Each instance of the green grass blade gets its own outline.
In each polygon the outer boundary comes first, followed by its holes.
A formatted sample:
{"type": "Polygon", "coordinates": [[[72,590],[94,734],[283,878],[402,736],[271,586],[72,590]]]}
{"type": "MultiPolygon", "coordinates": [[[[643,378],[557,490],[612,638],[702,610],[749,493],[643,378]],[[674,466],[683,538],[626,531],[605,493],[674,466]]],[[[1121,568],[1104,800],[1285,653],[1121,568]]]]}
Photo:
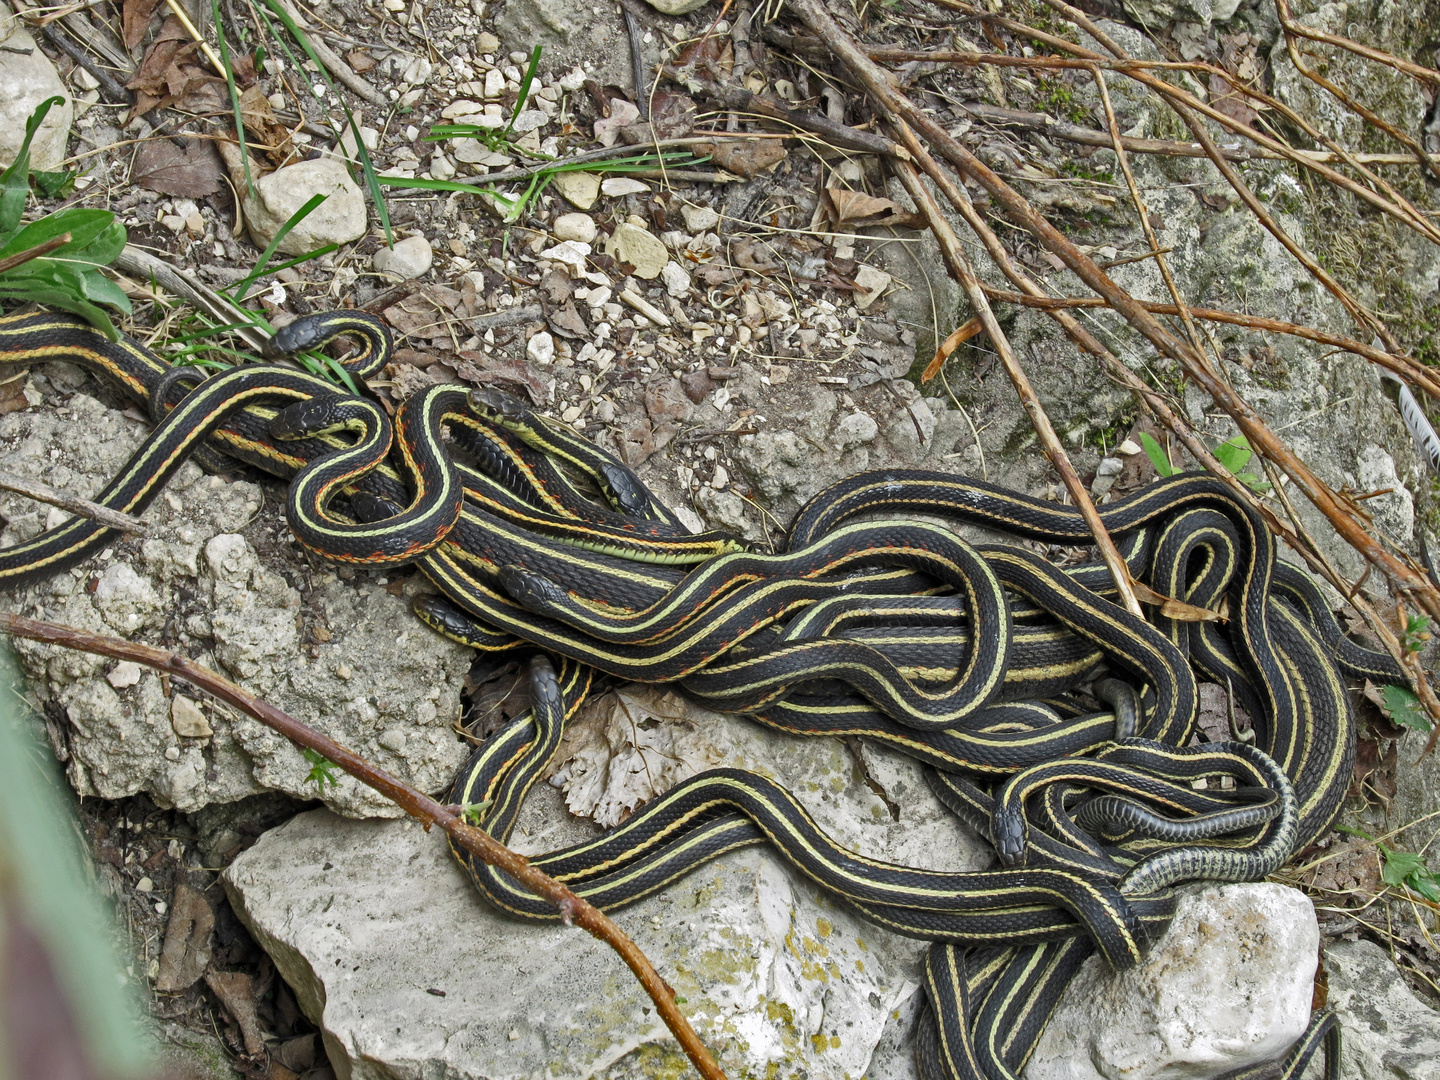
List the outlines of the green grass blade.
{"type": "Polygon", "coordinates": [[[509,142],[515,121],[523,109],[538,68],[543,47],[539,44],[535,44],[528,65],[520,86],[516,104],[512,111],[512,115],[504,130],[502,141],[509,142]]]}
{"type": "Polygon", "coordinates": [[[254,195],[254,190],[248,154],[247,138],[244,125],[240,98],[234,78],[227,38],[221,14],[219,0],[212,0],[212,16],[216,30],[225,79],[232,105],[235,126],[243,167],[247,194],[254,195]]]}

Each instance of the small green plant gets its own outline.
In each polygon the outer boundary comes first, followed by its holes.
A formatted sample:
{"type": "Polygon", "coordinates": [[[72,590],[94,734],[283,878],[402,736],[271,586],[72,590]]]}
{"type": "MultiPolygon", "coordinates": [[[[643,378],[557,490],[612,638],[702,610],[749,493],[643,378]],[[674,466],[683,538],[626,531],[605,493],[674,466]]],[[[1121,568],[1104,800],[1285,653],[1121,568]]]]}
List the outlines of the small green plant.
{"type": "Polygon", "coordinates": [[[305,749],[303,753],[304,759],[312,766],[305,782],[315,784],[322,797],[327,783],[333,788],[338,786],[338,777],[335,772],[336,767],[334,763],[317,752],[311,749],[305,749]]]}
{"type": "Polygon", "coordinates": [[[31,174],[29,148],[49,109],[64,100],[57,96],[43,101],[27,121],[24,139],[13,164],[0,175],[0,262],[12,260],[12,266],[0,271],[0,298],[34,302],[69,311],[86,319],[114,340],[118,335],[105,306],[129,314],[131,305],[124,292],[97,269],[110,263],[120,254],[126,242],[126,231],[110,211],[85,207],[73,207],[49,214],[22,227],[21,219],[29,199],[31,174]],[[38,249],[44,252],[28,259],[15,259],[38,249]]]}
{"type": "Polygon", "coordinates": [[[1256,473],[1241,471],[1254,454],[1245,436],[1241,434],[1216,446],[1213,451],[1218,461],[1239,480],[1258,493],[1263,494],[1269,491],[1271,486],[1256,473]]]}
{"type": "Polygon", "coordinates": [[[1382,882],[1389,887],[1404,887],[1432,903],[1440,903],[1440,878],[1426,867],[1423,855],[1391,848],[1362,829],[1344,825],[1337,825],[1335,830],[1375,843],[1382,860],[1382,882]]]}
{"type": "Polygon", "coordinates": [[[1430,617],[1422,614],[1418,614],[1406,617],[1406,625],[1401,635],[1401,642],[1403,650],[1407,653],[1417,653],[1423,650],[1431,639],[1429,628],[1431,622],[1430,617]]]}
{"type": "Polygon", "coordinates": [[[493,800],[484,800],[474,803],[467,803],[462,806],[460,817],[468,824],[477,827],[482,827],[482,813],[491,806],[493,800]]]}
{"type": "Polygon", "coordinates": [[[1440,878],[1427,869],[1423,856],[1415,853],[1394,850],[1381,843],[1378,847],[1383,857],[1382,879],[1385,884],[1394,887],[1404,887],[1433,903],[1440,903],[1440,878]]]}
{"type": "Polygon", "coordinates": [[[537,44],[532,51],[525,73],[520,84],[516,103],[512,110],[510,119],[503,129],[470,124],[446,125],[434,125],[427,137],[428,142],[449,138],[464,137],[473,138],[483,143],[490,151],[501,152],[510,144],[514,126],[525,105],[539,65],[543,47],[537,44]]]}
{"type": "Polygon", "coordinates": [[[1173,465],[1166,450],[1149,433],[1140,433],[1140,439],[1142,447],[1161,478],[1165,478],[1175,475],[1182,470],[1173,465]]]}
{"type": "Polygon", "coordinates": [[[1392,722],[1422,732],[1430,731],[1432,724],[1417,696],[1407,688],[1396,685],[1387,685],[1382,691],[1385,713],[1392,722]]]}
{"type": "MultiPolygon", "coordinates": [[[[1258,493],[1263,494],[1269,491],[1271,486],[1256,473],[1240,471],[1254,454],[1243,434],[1219,444],[1213,450],[1216,459],[1239,480],[1258,493]]],[[[1141,433],[1140,438],[1142,447],[1161,478],[1175,475],[1182,471],[1172,463],[1166,450],[1149,434],[1141,433]]]]}

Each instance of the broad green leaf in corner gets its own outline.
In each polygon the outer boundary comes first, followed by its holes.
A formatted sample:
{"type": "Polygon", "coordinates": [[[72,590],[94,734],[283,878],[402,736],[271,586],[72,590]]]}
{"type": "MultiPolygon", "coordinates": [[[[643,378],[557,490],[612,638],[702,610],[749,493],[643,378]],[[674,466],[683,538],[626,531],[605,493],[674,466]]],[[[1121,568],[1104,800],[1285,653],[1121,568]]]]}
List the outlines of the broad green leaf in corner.
{"type": "Polygon", "coordinates": [[[1171,462],[1166,452],[1152,436],[1146,433],[1140,433],[1141,444],[1147,456],[1151,461],[1160,477],[1164,478],[1174,475],[1179,471],[1171,462]]]}
{"type": "Polygon", "coordinates": [[[1407,688],[1396,685],[1387,685],[1383,690],[1385,710],[1393,722],[1420,732],[1430,732],[1432,725],[1420,703],[1418,697],[1407,688]]]}
{"type": "Polygon", "coordinates": [[[1246,437],[1242,435],[1226,441],[1216,446],[1213,452],[1217,460],[1230,472],[1237,475],[1253,454],[1246,437]]]}

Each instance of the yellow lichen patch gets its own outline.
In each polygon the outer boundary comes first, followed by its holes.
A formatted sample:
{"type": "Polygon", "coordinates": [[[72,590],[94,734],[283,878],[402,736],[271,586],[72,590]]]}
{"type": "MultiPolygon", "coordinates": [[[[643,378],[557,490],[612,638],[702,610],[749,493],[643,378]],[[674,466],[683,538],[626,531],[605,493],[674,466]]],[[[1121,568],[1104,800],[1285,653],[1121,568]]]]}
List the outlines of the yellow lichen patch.
{"type": "Polygon", "coordinates": [[[827,947],[809,936],[803,937],[803,945],[807,953],[824,957],[829,957],[829,951],[827,947]]]}
{"type": "Polygon", "coordinates": [[[833,924],[826,918],[821,917],[817,919],[816,926],[818,935],[822,938],[828,938],[833,931],[833,924]]]}
{"type": "Polygon", "coordinates": [[[864,951],[868,952],[868,946],[858,935],[856,938],[856,943],[857,947],[864,951]]]}
{"type": "Polygon", "coordinates": [[[854,962],[856,971],[864,974],[865,968],[863,960],[857,959],[854,962]]]}
{"type": "Polygon", "coordinates": [[[826,970],[816,962],[807,960],[802,962],[800,966],[800,972],[803,978],[811,981],[828,982],[830,977],[826,970]]]}

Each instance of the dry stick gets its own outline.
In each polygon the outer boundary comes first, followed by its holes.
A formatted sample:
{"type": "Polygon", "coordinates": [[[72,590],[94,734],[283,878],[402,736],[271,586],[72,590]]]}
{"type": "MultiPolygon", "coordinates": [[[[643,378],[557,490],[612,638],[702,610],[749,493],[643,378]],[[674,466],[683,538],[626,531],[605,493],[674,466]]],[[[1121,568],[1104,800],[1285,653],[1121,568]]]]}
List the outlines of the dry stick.
{"type": "Polygon", "coordinates": [[[1103,71],[1092,68],[1092,75],[1097,84],[1115,152],[1149,247],[1155,253],[1155,259],[1167,289],[1177,309],[1197,355],[1204,356],[1205,352],[1202,340],[1164,255],[1159,252],[1160,245],[1123,144],[1117,119],[1103,71]]]}
{"type": "MultiPolygon", "coordinates": [[[[1341,596],[1347,596],[1403,670],[1412,670],[1399,639],[1379,615],[1331,565],[1298,522],[1293,527],[1279,517],[1215,457],[1189,422],[1173,411],[1163,395],[1142,380],[1066,311],[1063,301],[1054,301],[1044,295],[1040,287],[1020,270],[989,225],[975,209],[965,192],[902,124],[905,143],[922,170],[926,172],[966,220],[983,244],[995,265],[1022,293],[1009,292],[981,284],[989,297],[1045,309],[1080,348],[1101,360],[1112,379],[1130,391],[1173,433],[1200,464],[1234,490],[1238,499],[1258,512],[1269,528],[1302,556],[1315,572],[1325,578],[1341,596]]],[[[1423,701],[1433,697],[1422,671],[1414,685],[1423,701]]],[[[1085,306],[1103,306],[1103,299],[1084,300],[1085,306]]],[[[1233,316],[1234,321],[1245,322],[1245,317],[1233,316]]],[[[1192,309],[1198,316],[1205,309],[1192,309]]],[[[1164,305],[1146,305],[1153,310],[1164,305]]]]}
{"type": "MultiPolygon", "coordinates": [[[[1112,50],[1121,58],[1118,68],[1164,97],[1200,112],[1218,125],[1312,171],[1440,244],[1440,230],[1412,205],[1402,200],[1399,206],[1347,176],[1302,153],[1287,144],[1225,114],[1183,90],[1148,73],[1147,68],[1155,65],[1133,60],[1116,47],[1112,50]]],[[[1083,67],[1087,62],[1116,63],[1103,55],[1014,20],[976,8],[963,0],[934,0],[941,5],[993,23],[1081,58],[1073,61],[1060,58],[1021,58],[975,53],[976,61],[1011,66],[1055,67],[1083,67]]],[[[1249,87],[1229,85],[1273,109],[1317,141],[1329,145],[1343,157],[1349,153],[1328,139],[1284,103],[1249,87]]],[[[1083,25],[1096,40],[1111,48],[1110,40],[1087,19],[1083,25]]],[[[1198,69],[1229,79],[1229,73],[1213,65],[1194,65],[1198,69]]],[[[1064,9],[1073,22],[1085,16],[1067,4],[1064,9]]]]}
{"type": "MultiPolygon", "coordinates": [[[[1333,347],[1360,356],[1421,388],[1439,400],[1440,382],[1430,369],[1425,368],[1412,358],[1403,354],[1398,356],[1347,337],[1322,331],[1305,325],[1218,309],[1187,307],[1191,315],[1203,321],[1225,323],[1259,331],[1281,333],[1333,347]]],[[[990,299],[1049,311],[1082,308],[1111,308],[1107,301],[1098,297],[1051,297],[1040,294],[1019,293],[983,285],[990,299]]],[[[1180,313],[1174,305],[1140,301],[1141,305],[1152,314],[1174,317],[1180,313]]]]}
{"type": "Polygon", "coordinates": [[[1126,564],[1108,533],[1088,492],[1069,459],[1030,381],[993,313],[955,232],[910,163],[896,160],[892,166],[935,236],[949,272],[962,287],[1001,361],[1032,424],[1043,451],[1056,470],[1094,538],[1098,551],[1108,567],[1124,605],[1135,616],[1144,619],[1126,564]]]}
{"type": "Polygon", "coordinates": [[[182,679],[271,728],[301,748],[314,751],[386,797],[426,825],[437,824],[464,849],[491,866],[499,868],[555,907],[567,924],[577,925],[614,948],[636,976],[699,1073],[708,1080],[725,1080],[725,1075],[675,1004],[674,994],[638,947],[607,916],[480,829],[472,826],[430,797],[381,770],[358,755],[220,675],[180,655],[148,645],[95,634],[77,628],[0,612],[0,630],[10,635],[142,664],[182,679]]]}
{"type": "Polygon", "coordinates": [[[1435,176],[1440,177],[1440,168],[1413,137],[1391,124],[1382,117],[1362,105],[1337,85],[1315,71],[1303,62],[1296,41],[1297,35],[1287,0],[1275,0],[1276,9],[1284,33],[1287,51],[1293,65],[1303,75],[1323,88],[1344,105],[1412,151],[1417,161],[1426,165],[1435,176]]]}
{"type": "MultiPolygon", "coordinates": [[[[1062,121],[1048,114],[1006,108],[975,102],[959,102],[954,106],[977,120],[1038,131],[1049,137],[1085,145],[1109,148],[1114,142],[1107,132],[1062,121]]],[[[1132,153],[1197,158],[1207,157],[1199,143],[1122,136],[1124,147],[1132,153]]],[[[1258,160],[1291,160],[1287,156],[1262,148],[1249,149],[1221,147],[1222,154],[1229,160],[1243,162],[1258,160]]],[[[1418,164],[1413,154],[1355,153],[1348,156],[1360,164],[1413,165],[1418,164]]],[[[1343,156],[1327,151],[1294,150],[1296,154],[1318,162],[1345,161],[1343,156]]],[[[905,53],[911,50],[872,50],[868,51],[873,59],[889,59],[889,53],[905,53]]],[[[1114,70],[1123,66],[1095,64],[1103,70],[1114,70]]],[[[1429,155],[1426,160],[1440,163],[1440,155],[1429,155]]]]}
{"type": "Polygon", "coordinates": [[[1421,80],[1440,86],[1440,71],[1424,67],[1384,51],[1293,21],[1288,10],[1288,5],[1282,9],[1277,3],[1280,24],[1286,31],[1311,40],[1335,46],[1362,57],[1387,66],[1421,80]]]}
{"type": "Polygon", "coordinates": [[[123,272],[153,281],[155,285],[171,293],[185,298],[219,324],[236,326],[235,334],[256,350],[262,350],[270,336],[252,323],[253,317],[216,292],[194,280],[188,275],[153,255],[133,245],[127,245],[114,262],[114,266],[123,272]]]}
{"type": "Polygon", "coordinates": [[[60,235],[0,260],[0,274],[23,264],[33,259],[47,254],[71,242],[72,234],[68,231],[60,235]]]}
{"type": "Polygon", "coordinates": [[[53,487],[47,484],[5,471],[0,471],[0,488],[20,494],[37,501],[52,505],[112,528],[143,536],[150,535],[149,530],[138,518],[53,487]]]}
{"type": "Polygon", "coordinates": [[[1160,352],[1178,363],[1235,421],[1253,449],[1274,459],[1352,547],[1389,577],[1397,589],[1410,593],[1426,612],[1440,619],[1440,592],[1410,563],[1390,551],[1357,522],[1338,496],[1292,453],[1256,412],[1232,388],[1209,372],[1205,359],[1163,327],[1136,299],[1116,284],[1012,187],[898,91],[891,80],[836,23],[818,0],[793,0],[792,8],[864,84],[872,98],[890,111],[899,113],[961,171],[981,184],[1008,215],[1063,261],[1086,285],[1101,295],[1160,352]]]}

